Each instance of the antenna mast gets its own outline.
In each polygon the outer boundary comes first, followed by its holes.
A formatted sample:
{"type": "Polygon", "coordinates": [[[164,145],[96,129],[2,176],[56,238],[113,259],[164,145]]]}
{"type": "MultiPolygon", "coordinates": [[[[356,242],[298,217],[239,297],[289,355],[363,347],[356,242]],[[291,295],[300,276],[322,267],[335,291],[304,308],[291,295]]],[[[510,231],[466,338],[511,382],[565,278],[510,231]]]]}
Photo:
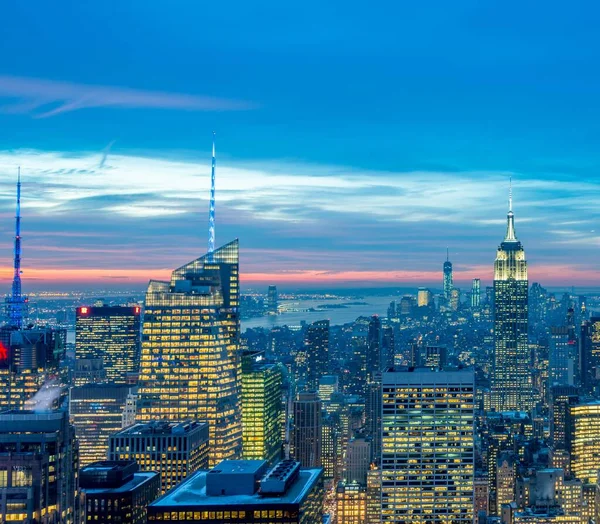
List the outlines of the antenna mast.
{"type": "Polygon", "coordinates": [[[215,142],[215,132],[213,132],[212,153],[212,161],[211,184],[209,212],[209,226],[208,249],[208,253],[212,254],[215,248],[215,169],[216,165],[215,142]]]}

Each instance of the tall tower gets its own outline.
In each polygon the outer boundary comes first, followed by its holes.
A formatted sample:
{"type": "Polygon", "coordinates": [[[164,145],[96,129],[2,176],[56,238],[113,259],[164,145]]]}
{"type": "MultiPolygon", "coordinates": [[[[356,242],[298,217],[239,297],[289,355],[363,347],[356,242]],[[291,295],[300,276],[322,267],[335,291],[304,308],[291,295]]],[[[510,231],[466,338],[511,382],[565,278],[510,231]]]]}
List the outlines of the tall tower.
{"type": "Polygon", "coordinates": [[[208,254],[211,255],[215,248],[215,173],[216,163],[215,140],[215,132],[213,132],[212,155],[211,180],[211,186],[209,210],[209,226],[208,249],[208,254]]]}
{"type": "Polygon", "coordinates": [[[242,443],[241,409],[239,395],[239,272],[238,241],[234,241],[173,271],[170,282],[150,281],[146,296],[146,308],[143,322],[140,370],[140,398],[138,402],[138,420],[145,422],[163,418],[173,422],[194,419],[209,423],[210,446],[209,465],[214,466],[222,460],[240,458],[242,443]]]}
{"type": "Polygon", "coordinates": [[[15,225],[14,256],[14,268],[12,288],[10,296],[6,298],[6,310],[8,318],[9,326],[17,329],[21,329],[23,325],[23,320],[26,315],[27,309],[27,297],[22,295],[21,278],[21,247],[20,224],[21,220],[20,211],[21,179],[19,166],[18,171],[15,225]]]}
{"type": "Polygon", "coordinates": [[[382,440],[381,461],[382,491],[380,501],[382,523],[394,524],[409,523],[436,523],[473,524],[474,442],[474,397],[475,391],[474,374],[472,370],[440,371],[407,368],[403,370],[388,370],[382,374],[382,440]]]}
{"type": "Polygon", "coordinates": [[[452,264],[449,260],[449,251],[447,248],[447,259],[444,263],[443,268],[443,290],[444,298],[448,303],[450,300],[453,287],[453,268],[452,264]]]}
{"type": "Polygon", "coordinates": [[[514,214],[512,208],[512,187],[509,199],[509,209],[507,217],[507,230],[505,238],[498,249],[494,267],[494,333],[495,337],[494,360],[491,385],[491,397],[492,407],[499,411],[519,411],[528,410],[533,407],[533,392],[530,353],[528,347],[528,287],[527,264],[523,247],[520,241],[516,238],[514,224],[514,214]]]}

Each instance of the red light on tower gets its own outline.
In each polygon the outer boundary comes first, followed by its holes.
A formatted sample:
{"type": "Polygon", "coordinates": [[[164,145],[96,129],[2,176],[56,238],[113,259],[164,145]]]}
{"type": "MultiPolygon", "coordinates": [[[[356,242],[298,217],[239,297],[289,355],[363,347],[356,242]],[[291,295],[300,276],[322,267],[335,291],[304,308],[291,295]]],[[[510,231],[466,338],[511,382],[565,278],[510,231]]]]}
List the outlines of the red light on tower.
{"type": "Polygon", "coordinates": [[[81,307],[80,309],[80,313],[85,315],[86,314],[88,313],[88,307],[81,307]]]}
{"type": "Polygon", "coordinates": [[[140,308],[139,306],[135,306],[134,310],[135,314],[139,314],[140,312],[140,308]]]}

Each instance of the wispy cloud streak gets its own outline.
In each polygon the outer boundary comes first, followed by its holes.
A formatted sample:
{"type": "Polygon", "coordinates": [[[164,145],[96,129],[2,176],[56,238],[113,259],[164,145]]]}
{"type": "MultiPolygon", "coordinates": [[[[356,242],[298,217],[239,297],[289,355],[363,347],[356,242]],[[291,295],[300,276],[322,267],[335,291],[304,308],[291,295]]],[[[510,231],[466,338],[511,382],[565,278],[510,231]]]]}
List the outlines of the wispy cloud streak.
{"type": "Polygon", "coordinates": [[[32,114],[35,118],[44,118],[80,109],[104,107],[125,108],[148,108],[193,111],[233,111],[253,109],[256,105],[248,102],[214,97],[141,90],[122,87],[90,85],[41,79],[0,75],[0,98],[15,99],[14,103],[5,105],[1,108],[4,112],[32,114]]]}

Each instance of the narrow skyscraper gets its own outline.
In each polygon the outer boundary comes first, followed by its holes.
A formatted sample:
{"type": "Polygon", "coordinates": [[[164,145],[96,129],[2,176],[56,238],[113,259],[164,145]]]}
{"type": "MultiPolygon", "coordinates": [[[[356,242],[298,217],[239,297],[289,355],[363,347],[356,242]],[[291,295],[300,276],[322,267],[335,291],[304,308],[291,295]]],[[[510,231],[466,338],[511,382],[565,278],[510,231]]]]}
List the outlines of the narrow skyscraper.
{"type": "Polygon", "coordinates": [[[21,329],[27,312],[27,297],[22,295],[21,276],[21,244],[20,225],[21,221],[20,208],[21,182],[20,170],[19,166],[18,172],[16,204],[15,227],[13,277],[11,295],[6,298],[6,309],[9,326],[15,329],[21,329]]]}
{"type": "Polygon", "coordinates": [[[242,444],[241,413],[239,395],[240,388],[238,372],[239,364],[239,270],[238,239],[234,241],[173,271],[170,282],[151,281],[146,296],[146,308],[143,325],[141,362],[140,367],[140,398],[138,406],[138,420],[145,422],[161,418],[175,422],[191,419],[210,423],[210,466],[223,460],[239,458],[242,444]]]}
{"type": "Polygon", "coordinates": [[[449,250],[447,250],[447,259],[444,263],[443,268],[443,290],[444,298],[448,303],[450,300],[453,287],[453,268],[452,264],[449,259],[449,250]]]}
{"type": "Polygon", "coordinates": [[[530,353],[528,347],[528,285],[527,264],[523,247],[520,241],[516,238],[512,205],[512,187],[509,199],[509,209],[507,217],[507,230],[505,238],[498,249],[494,267],[494,334],[495,338],[494,359],[491,386],[491,406],[498,411],[522,411],[531,409],[533,405],[533,392],[530,353]]]}
{"type": "Polygon", "coordinates": [[[479,308],[481,301],[481,287],[479,278],[475,278],[472,282],[471,303],[472,308],[479,308]]]}

